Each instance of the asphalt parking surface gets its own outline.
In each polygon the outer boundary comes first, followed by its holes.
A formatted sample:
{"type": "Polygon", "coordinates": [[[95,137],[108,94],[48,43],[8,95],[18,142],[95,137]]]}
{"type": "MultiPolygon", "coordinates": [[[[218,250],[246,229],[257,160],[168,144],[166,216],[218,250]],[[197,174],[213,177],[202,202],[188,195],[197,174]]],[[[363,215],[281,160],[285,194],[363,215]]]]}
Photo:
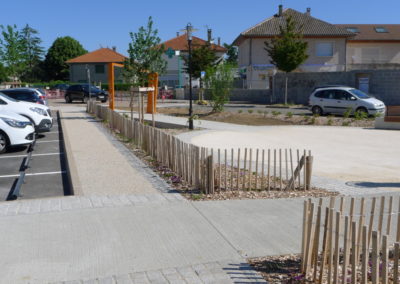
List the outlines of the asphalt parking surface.
{"type": "MultiPolygon", "coordinates": [[[[51,131],[37,135],[35,147],[33,148],[32,157],[30,161],[29,166],[25,171],[25,179],[20,190],[21,196],[17,199],[29,199],[70,195],[70,185],[67,176],[62,139],[62,133],[58,131],[61,130],[56,116],[54,116],[54,123],[51,131]]],[[[5,154],[0,155],[0,200],[3,201],[8,199],[14,184],[19,176],[20,170],[23,170],[22,164],[25,158],[28,154],[28,147],[23,146],[11,149],[5,154]]]]}

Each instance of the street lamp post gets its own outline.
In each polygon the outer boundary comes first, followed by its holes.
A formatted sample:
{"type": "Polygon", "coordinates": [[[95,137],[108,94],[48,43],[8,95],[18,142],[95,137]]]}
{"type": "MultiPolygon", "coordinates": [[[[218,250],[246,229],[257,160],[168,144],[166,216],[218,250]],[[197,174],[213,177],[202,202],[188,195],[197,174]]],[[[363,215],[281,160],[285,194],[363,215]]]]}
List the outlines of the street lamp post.
{"type": "Polygon", "coordinates": [[[194,129],[193,124],[193,107],[192,102],[193,98],[192,89],[192,68],[191,70],[192,62],[192,34],[194,30],[192,25],[190,24],[192,23],[188,23],[185,30],[187,36],[188,44],[188,59],[189,79],[189,102],[190,100],[189,109],[189,129],[192,130],[194,129]]]}

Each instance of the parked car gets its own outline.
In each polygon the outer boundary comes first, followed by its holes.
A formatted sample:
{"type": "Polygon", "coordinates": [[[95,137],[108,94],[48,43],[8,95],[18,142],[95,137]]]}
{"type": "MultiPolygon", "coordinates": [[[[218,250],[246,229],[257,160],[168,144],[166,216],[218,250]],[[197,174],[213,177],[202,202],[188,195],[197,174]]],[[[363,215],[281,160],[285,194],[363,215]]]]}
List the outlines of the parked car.
{"type": "Polygon", "coordinates": [[[48,104],[44,90],[42,90],[35,88],[15,88],[11,89],[1,90],[1,92],[14,99],[19,101],[23,101],[41,104],[45,105],[49,105],[48,104]]]}
{"type": "Polygon", "coordinates": [[[21,145],[25,145],[29,144],[33,142],[35,136],[34,131],[34,127],[31,121],[25,117],[9,111],[0,110],[0,154],[5,152],[9,147],[14,146],[21,145]]]}
{"type": "Polygon", "coordinates": [[[32,103],[28,102],[18,101],[0,92],[0,111],[10,111],[16,113],[25,117],[29,119],[34,125],[36,132],[40,133],[41,132],[49,132],[53,124],[53,119],[49,107],[39,104],[32,103]]]}
{"type": "MultiPolygon", "coordinates": [[[[76,84],[78,85],[73,85],[68,88],[65,95],[65,99],[67,103],[71,103],[75,100],[79,100],[83,102],[87,101],[89,98],[89,85],[87,84],[76,84]]],[[[90,95],[92,99],[95,99],[102,102],[106,102],[108,98],[108,93],[96,87],[97,86],[90,85],[90,95]]]]}
{"type": "Polygon", "coordinates": [[[351,87],[343,86],[326,86],[322,87],[317,87],[310,96],[309,101],[309,107],[313,114],[320,115],[331,113],[332,114],[343,114],[349,109],[353,115],[356,112],[363,112],[368,115],[383,114],[386,108],[383,102],[366,94],[360,90],[351,87]]]}

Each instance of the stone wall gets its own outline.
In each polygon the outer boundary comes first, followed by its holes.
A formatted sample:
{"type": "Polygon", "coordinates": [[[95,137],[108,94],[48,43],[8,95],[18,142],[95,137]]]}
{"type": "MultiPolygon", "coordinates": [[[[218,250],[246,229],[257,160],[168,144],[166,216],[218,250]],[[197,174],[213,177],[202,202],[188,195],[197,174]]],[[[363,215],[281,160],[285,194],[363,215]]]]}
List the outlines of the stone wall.
{"type": "MultiPolygon", "coordinates": [[[[364,76],[369,76],[369,92],[377,98],[381,100],[387,105],[400,105],[400,70],[364,70],[360,71],[354,70],[355,71],[343,72],[326,72],[304,73],[296,73],[288,74],[288,102],[296,103],[307,104],[309,96],[315,87],[325,85],[343,85],[358,88],[357,78],[362,74],[364,76]]],[[[275,102],[284,102],[285,82],[285,74],[280,73],[275,76],[275,102]]]]}

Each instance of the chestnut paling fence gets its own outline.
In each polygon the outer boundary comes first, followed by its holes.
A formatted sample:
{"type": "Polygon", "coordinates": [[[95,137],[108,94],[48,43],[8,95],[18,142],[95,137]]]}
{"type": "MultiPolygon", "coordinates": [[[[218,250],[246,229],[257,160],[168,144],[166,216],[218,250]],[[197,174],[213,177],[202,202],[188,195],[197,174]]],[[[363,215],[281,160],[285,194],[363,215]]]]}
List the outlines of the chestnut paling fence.
{"type": "Polygon", "coordinates": [[[88,112],[107,122],[110,128],[117,131],[162,165],[170,169],[178,175],[192,187],[199,189],[202,193],[212,194],[218,191],[231,190],[278,190],[282,191],[311,190],[311,182],[313,159],[311,151],[286,149],[212,149],[187,143],[161,129],[141,123],[138,119],[130,119],[129,115],[114,111],[93,101],[89,101],[87,108],[88,112]]]}
{"type": "Polygon", "coordinates": [[[339,199],[332,197],[327,205],[321,198],[318,202],[310,199],[304,202],[302,245],[302,257],[301,270],[304,275],[305,280],[314,283],[399,283],[400,225],[400,198],[395,198],[398,203],[397,211],[393,210],[394,196],[383,196],[382,197],[364,198],[359,199],[351,198],[347,200],[343,197],[339,199]],[[336,205],[336,200],[341,200],[336,205]]]}

